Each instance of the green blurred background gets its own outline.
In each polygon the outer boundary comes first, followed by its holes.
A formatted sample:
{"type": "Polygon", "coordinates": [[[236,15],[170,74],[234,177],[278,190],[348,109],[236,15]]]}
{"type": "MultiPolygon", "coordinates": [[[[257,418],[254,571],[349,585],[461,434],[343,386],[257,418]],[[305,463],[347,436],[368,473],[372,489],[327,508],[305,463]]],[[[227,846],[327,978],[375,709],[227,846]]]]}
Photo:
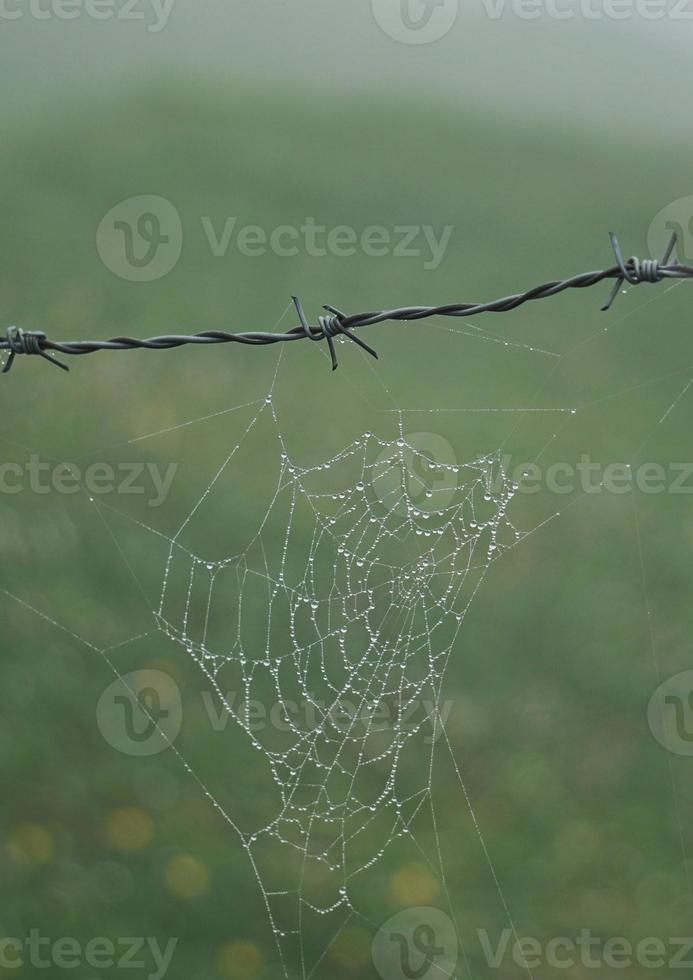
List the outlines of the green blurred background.
{"type": "MultiPolygon", "coordinates": [[[[691,194],[690,141],[676,91],[687,63],[687,24],[503,18],[465,9],[447,35],[427,45],[405,45],[379,28],[369,5],[177,2],[158,34],[142,22],[21,18],[0,23],[3,147],[0,164],[2,321],[73,339],[201,330],[293,326],[287,299],[297,291],[313,319],[325,302],[349,311],[486,299],[611,262],[607,231],[618,230],[626,253],[647,254],[647,230],[663,206],[691,194]],[[242,255],[232,242],[225,255],[214,255],[201,219],[220,231],[228,217],[269,230],[313,218],[325,227],[453,226],[440,267],[425,269],[426,256],[242,255]],[[142,194],[166,198],[181,216],[182,254],[170,273],[150,283],[116,276],[98,254],[97,228],[114,205],[142,194]]],[[[266,397],[278,363],[275,349],[221,348],[74,357],[69,377],[38,360],[20,360],[2,384],[2,462],[42,461],[177,466],[170,494],[158,508],[145,495],[2,494],[0,527],[3,640],[0,661],[1,873],[0,936],[97,937],[179,937],[168,977],[190,980],[273,978],[284,975],[255,881],[237,838],[173,751],[138,759],[116,751],[98,729],[97,703],[114,676],[100,650],[121,673],[158,668],[173,677],[183,694],[183,727],[176,746],[230,813],[259,823],[267,813],[266,773],[253,771],[237,731],[213,732],[201,695],[209,686],[181,644],[152,632],[169,542],[238,439],[249,417],[227,409],[266,397]]],[[[541,940],[581,935],[668,940],[691,934],[690,843],[693,785],[690,758],[659,745],[648,726],[648,704],[659,682],[690,667],[692,519],[689,494],[554,494],[545,488],[512,504],[517,527],[537,530],[494,563],[464,622],[443,690],[452,703],[448,732],[517,933],[541,940]]],[[[572,293],[499,317],[384,325],[363,332],[381,355],[377,365],[353,346],[339,346],[340,369],[334,376],[318,345],[294,344],[283,353],[276,384],[278,408],[292,457],[306,466],[329,457],[366,429],[396,439],[399,406],[406,431],[445,437],[461,462],[503,448],[514,463],[596,461],[683,464],[691,459],[690,392],[682,394],[692,368],[689,291],[685,285],[631,290],[606,316],[598,311],[606,290],[572,293]]],[[[376,977],[370,946],[377,927],[402,909],[430,905],[452,914],[465,950],[454,976],[511,978],[522,972],[508,956],[497,970],[485,961],[477,930],[498,941],[509,917],[444,745],[433,783],[437,831],[422,817],[414,844],[398,842],[368,874],[359,894],[360,912],[338,936],[317,924],[307,930],[306,966],[288,953],[290,977],[376,977]],[[428,862],[440,844],[449,894],[428,862]]],[[[259,520],[277,462],[277,442],[261,427],[243,466],[208,502],[199,532],[224,557],[259,520]]],[[[634,965],[618,971],[622,977],[670,976],[675,970],[634,965]]],[[[88,980],[122,972],[79,967],[68,972],[88,980]]],[[[27,964],[0,976],[40,977],[47,971],[27,964]]],[[[595,974],[579,965],[561,972],[572,979],[595,974]]],[[[688,235],[680,258],[693,261],[688,235]]]]}

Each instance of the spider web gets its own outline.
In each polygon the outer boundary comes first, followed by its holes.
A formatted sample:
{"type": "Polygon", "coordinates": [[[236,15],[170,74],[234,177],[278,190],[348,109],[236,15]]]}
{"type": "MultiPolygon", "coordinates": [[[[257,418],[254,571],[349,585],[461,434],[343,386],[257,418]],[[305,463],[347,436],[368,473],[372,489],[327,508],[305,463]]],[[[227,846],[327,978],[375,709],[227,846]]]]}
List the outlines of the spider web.
{"type": "MultiPolygon", "coordinates": [[[[412,413],[399,407],[375,370],[373,374],[393,407],[384,427],[363,433],[325,457],[292,451],[277,390],[283,356],[279,355],[267,396],[217,414],[241,413],[239,433],[172,537],[137,522],[165,543],[166,553],[156,616],[157,625],[199,668],[216,700],[252,751],[247,764],[263,772],[261,803],[248,816],[239,800],[214,793],[175,745],[174,751],[240,839],[261,895],[284,975],[311,976],[346,924],[359,917],[371,927],[363,901],[363,882],[401,838],[421,851],[414,825],[429,819],[437,857],[426,862],[448,891],[433,801],[435,751],[449,745],[441,711],[446,670],[468,611],[493,563],[530,533],[517,528],[509,511],[518,488],[504,470],[500,449],[458,460],[458,451],[438,435],[412,432],[412,413]],[[234,491],[248,486],[249,474],[256,494],[252,520],[236,519],[234,491]],[[253,705],[271,706],[271,723],[257,726],[253,705]],[[308,948],[321,950],[317,962],[309,962],[308,948]],[[226,517],[217,506],[225,497],[229,502],[226,517]]],[[[515,927],[457,763],[453,766],[508,922],[515,927]]],[[[544,356],[557,355],[467,326],[444,332],[544,356]]],[[[472,409],[493,413],[546,411],[533,409],[472,409]]],[[[569,416],[570,409],[548,409],[548,415],[569,416]]]]}
{"type": "MultiPolygon", "coordinates": [[[[446,731],[442,712],[445,674],[469,609],[493,563],[545,523],[536,521],[527,531],[515,525],[510,511],[518,488],[505,471],[501,447],[462,460],[446,439],[412,429],[417,410],[401,409],[373,366],[367,362],[390,404],[389,436],[367,430],[324,458],[306,463],[291,449],[278,390],[283,356],[280,352],[266,397],[224,411],[250,414],[220,464],[171,538],[136,521],[165,542],[166,551],[156,618],[157,625],[198,667],[224,712],[253,751],[248,764],[263,772],[262,802],[249,817],[237,799],[213,791],[175,744],[173,750],[239,838],[261,895],[283,976],[310,978],[347,924],[359,919],[375,932],[364,902],[369,874],[402,839],[413,846],[448,893],[434,802],[434,762],[437,750],[447,749],[507,923],[518,938],[513,918],[446,731]],[[253,521],[220,520],[217,500],[248,484],[248,474],[258,471],[253,521]],[[435,855],[424,854],[416,828],[423,819],[429,822],[435,855]],[[271,723],[257,726],[252,707],[270,706],[271,723]]],[[[470,323],[462,327],[440,326],[444,333],[542,357],[560,357],[542,348],[500,338],[470,323]]],[[[570,408],[471,408],[502,417],[538,413],[549,417],[552,434],[574,413],[570,408]]],[[[454,940],[466,960],[461,936],[454,940]]]]}
{"type": "MultiPolygon", "coordinates": [[[[275,406],[270,397],[246,431],[248,438],[265,413],[271,417],[281,463],[268,509],[245,546],[230,558],[217,560],[189,553],[183,542],[190,518],[170,544],[158,614],[161,627],[194,658],[235,723],[244,731],[268,768],[276,791],[267,823],[240,836],[254,864],[276,939],[300,938],[304,914],[352,913],[352,881],[377,862],[394,839],[405,834],[431,793],[431,766],[410,766],[412,750],[419,756],[423,737],[436,731],[445,669],[466,612],[492,561],[522,536],[507,516],[514,489],[493,455],[460,464],[440,462],[404,434],[388,442],[368,432],[327,461],[304,468],[289,457],[275,406]],[[250,715],[253,699],[275,704],[282,725],[256,731],[250,715]],[[274,855],[283,850],[281,875],[263,870],[267,851],[274,855]],[[172,581],[187,581],[185,603],[180,603],[172,581]],[[242,691],[240,703],[231,706],[224,692],[242,691]],[[377,719],[385,710],[389,721],[385,727],[377,719]],[[429,490],[431,470],[439,477],[429,490]]],[[[231,465],[239,447],[235,446],[223,468],[231,465]]]]}

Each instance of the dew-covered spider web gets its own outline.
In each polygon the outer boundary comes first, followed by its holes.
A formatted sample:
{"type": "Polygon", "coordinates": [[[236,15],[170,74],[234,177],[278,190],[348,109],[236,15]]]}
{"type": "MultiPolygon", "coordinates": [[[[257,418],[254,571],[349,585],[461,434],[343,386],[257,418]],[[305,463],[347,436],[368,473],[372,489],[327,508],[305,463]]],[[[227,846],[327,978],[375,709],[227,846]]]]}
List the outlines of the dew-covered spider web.
{"type": "Polygon", "coordinates": [[[247,438],[264,413],[272,421],[280,463],[266,512],[239,552],[219,561],[189,553],[183,543],[187,522],[170,545],[158,616],[162,627],[195,661],[271,775],[274,791],[266,818],[254,830],[240,833],[255,868],[277,940],[300,938],[304,916],[352,911],[352,886],[357,878],[381,859],[392,840],[408,833],[413,818],[429,801],[431,774],[430,755],[445,671],[467,611],[492,561],[521,537],[507,514],[514,490],[493,455],[460,463],[442,461],[403,432],[390,442],[368,432],[325,462],[303,468],[288,456],[275,406],[270,399],[250,424],[247,438]],[[257,731],[250,712],[253,700],[274,705],[279,725],[257,731]],[[227,691],[241,692],[234,706],[225,701],[227,691]],[[184,582],[184,603],[173,581],[184,582]],[[282,851],[281,872],[276,871],[276,852],[282,851]],[[426,479],[433,467],[439,480],[426,479]]]}

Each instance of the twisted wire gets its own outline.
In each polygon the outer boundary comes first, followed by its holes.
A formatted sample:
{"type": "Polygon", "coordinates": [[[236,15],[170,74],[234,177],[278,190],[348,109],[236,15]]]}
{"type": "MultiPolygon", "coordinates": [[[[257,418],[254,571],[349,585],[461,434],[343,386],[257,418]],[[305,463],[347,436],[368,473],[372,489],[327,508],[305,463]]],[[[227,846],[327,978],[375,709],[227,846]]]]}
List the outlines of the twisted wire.
{"type": "Polygon", "coordinates": [[[484,303],[461,303],[438,306],[413,306],[348,315],[329,305],[324,307],[328,315],[319,316],[317,325],[310,325],[299,299],[292,297],[299,319],[299,325],[286,332],[247,331],[243,332],[206,331],[195,334],[171,334],[144,339],[122,336],[107,340],[77,341],[51,341],[43,331],[25,331],[16,326],[8,327],[5,340],[0,340],[0,350],[10,351],[3,373],[8,373],[18,355],[38,355],[66,371],[69,367],[51,356],[50,351],[70,355],[83,355],[105,350],[130,350],[135,349],[166,350],[188,345],[234,343],[256,346],[262,346],[307,339],[327,343],[334,371],[338,366],[334,338],[342,335],[377,359],[376,351],[355,334],[354,330],[388,321],[408,321],[425,319],[433,316],[464,317],[487,313],[502,313],[511,311],[529,302],[554,296],[566,290],[589,288],[608,279],[615,282],[602,310],[610,309],[623,284],[658,283],[666,279],[693,279],[693,268],[671,260],[677,244],[677,235],[673,234],[662,260],[640,259],[634,256],[624,260],[616,234],[609,234],[617,264],[603,270],[584,273],[565,279],[552,281],[525,291],[484,303]]]}

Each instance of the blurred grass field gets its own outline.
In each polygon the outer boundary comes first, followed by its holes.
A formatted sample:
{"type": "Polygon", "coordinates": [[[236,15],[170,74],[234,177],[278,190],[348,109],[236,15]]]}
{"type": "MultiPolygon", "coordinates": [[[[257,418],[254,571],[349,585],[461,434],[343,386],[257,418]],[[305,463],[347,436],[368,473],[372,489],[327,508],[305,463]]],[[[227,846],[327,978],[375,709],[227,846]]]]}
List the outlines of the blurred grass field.
{"type": "MultiPolygon", "coordinates": [[[[181,79],[158,78],[122,93],[89,93],[67,108],[11,124],[0,166],[3,321],[71,339],[210,329],[270,329],[297,292],[313,318],[325,302],[350,311],[491,298],[611,262],[606,231],[618,230],[625,249],[644,255],[646,229],[659,208],[691,191],[686,150],[620,134],[595,143],[588,132],[495,120],[402,99],[314,97],[310,102],[247,87],[230,92],[181,79]],[[420,258],[310,257],[211,255],[200,220],[204,216],[273,228],[313,217],[325,226],[453,225],[452,240],[439,269],[426,271],[420,258]],[[118,201],[140,194],[161,195],[177,207],[185,230],[182,257],[172,273],[142,285],[117,278],[101,262],[94,241],[100,220],[118,201]]],[[[23,936],[33,926],[50,936],[175,936],[181,938],[168,977],[200,980],[280,977],[273,942],[252,875],[230,831],[170,751],[149,760],[124,757],[103,740],[95,720],[97,699],[113,677],[95,649],[114,647],[149,629],[164,567],[142,523],[170,537],[188,514],[238,433],[238,420],[221,412],[265,395],[276,367],[276,351],[226,347],[159,353],[105,353],[71,360],[69,377],[38,360],[20,359],[0,387],[3,406],[2,460],[24,464],[32,452],[47,460],[177,463],[172,495],[156,510],[139,497],[107,499],[97,508],[85,497],[25,492],[0,499],[4,640],[0,666],[1,868],[0,935],[23,936]],[[182,429],[181,422],[217,416],[182,429]]],[[[689,934],[691,905],[681,848],[690,846],[693,787],[689,760],[667,754],[647,729],[647,704],[658,683],[653,647],[663,679],[690,665],[692,513],[688,496],[542,494],[519,501],[519,521],[528,527],[563,512],[493,566],[466,622],[446,683],[452,741],[520,935],[663,937],[689,934]]],[[[374,366],[354,346],[339,346],[341,368],[334,376],[317,344],[293,344],[282,355],[279,389],[283,423],[297,458],[326,458],[362,431],[394,432],[392,407],[485,410],[406,416],[410,431],[440,433],[464,459],[504,446],[514,460],[575,461],[585,452],[600,461],[686,462],[690,457],[689,394],[658,424],[685,384],[690,357],[690,297],[686,283],[677,289],[644,286],[619,299],[608,317],[598,311],[606,290],[575,293],[474,322],[501,342],[448,332],[449,320],[368,328],[381,360],[374,366]],[[484,411],[511,407],[578,409],[575,415],[484,411]]],[[[112,652],[121,672],[159,666],[178,680],[186,702],[181,745],[232,811],[240,793],[244,809],[261,812],[265,786],[245,765],[233,733],[211,733],[199,695],[204,682],[182,650],[157,635],[112,652]]],[[[439,830],[456,918],[473,978],[489,976],[475,930],[498,936],[508,922],[450,764],[443,761],[435,785],[439,830]]],[[[370,874],[363,901],[376,926],[403,906],[446,904],[440,886],[415,850],[398,844],[370,874]]],[[[208,518],[222,553],[231,553],[233,530],[254,525],[275,449],[257,441],[257,466],[211,505],[208,518]]],[[[321,962],[315,977],[374,977],[368,927],[354,922],[321,962]]],[[[312,930],[310,960],[322,954],[327,938],[312,930]]],[[[495,972],[504,980],[517,975],[511,961],[495,972]]],[[[43,976],[27,966],[0,976],[43,976]]]]}

